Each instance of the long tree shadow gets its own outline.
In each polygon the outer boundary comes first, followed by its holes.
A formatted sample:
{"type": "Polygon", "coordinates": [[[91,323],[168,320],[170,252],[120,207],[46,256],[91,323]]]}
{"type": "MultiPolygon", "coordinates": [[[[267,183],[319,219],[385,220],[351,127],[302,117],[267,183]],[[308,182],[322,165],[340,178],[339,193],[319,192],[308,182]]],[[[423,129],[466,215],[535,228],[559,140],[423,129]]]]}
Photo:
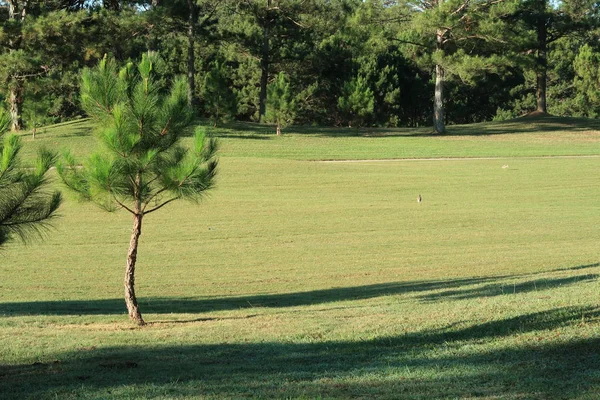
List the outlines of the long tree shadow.
{"type": "MultiPolygon", "coordinates": [[[[196,297],[182,298],[142,297],[138,299],[144,312],[159,314],[185,313],[187,314],[255,308],[281,308],[360,300],[393,295],[417,294],[419,299],[426,301],[438,301],[442,299],[462,299],[520,293],[538,290],[542,290],[584,282],[598,278],[596,274],[588,274],[571,277],[549,278],[539,279],[536,275],[552,273],[548,271],[541,273],[426,281],[396,282],[348,287],[340,287],[301,292],[228,297],[196,297]],[[513,284],[506,281],[518,278],[533,278],[524,282],[513,284]]],[[[97,300],[73,300],[0,303],[0,316],[49,315],[99,315],[122,314],[126,312],[123,299],[99,299],[97,300]]],[[[560,272],[571,270],[590,269],[599,267],[600,263],[578,266],[556,270],[560,272]]]]}
{"type": "MultiPolygon", "coordinates": [[[[257,295],[234,297],[163,298],[155,297],[139,298],[140,307],[147,313],[201,313],[205,312],[268,307],[288,307],[301,306],[352,300],[358,300],[390,295],[443,289],[487,282],[499,279],[498,277],[484,277],[463,279],[407,282],[399,282],[349,287],[343,287],[292,293],[257,295]]],[[[9,316],[36,315],[80,315],[121,314],[125,312],[123,299],[101,299],[97,300],[71,300],[0,303],[0,315],[9,316]]]]}
{"type": "Polygon", "coordinates": [[[419,296],[421,300],[429,301],[433,302],[443,300],[459,300],[515,294],[543,291],[563,286],[596,280],[600,275],[594,274],[588,274],[579,276],[547,279],[535,279],[523,282],[515,283],[505,282],[488,284],[474,288],[450,290],[419,296]]]}
{"type": "Polygon", "coordinates": [[[51,362],[22,365],[0,366],[0,391],[4,398],[104,397],[168,398],[191,397],[238,398],[384,398],[392,399],[473,398],[518,398],[537,399],[572,398],[586,394],[598,394],[600,389],[600,338],[553,340],[516,346],[501,341],[518,335],[533,332],[545,335],[553,329],[580,323],[583,314],[589,323],[599,323],[600,309],[567,307],[459,328],[455,327],[363,341],[332,341],[313,343],[231,343],[196,345],[163,345],[98,348],[56,354],[51,362]],[[127,384],[135,392],[122,392],[127,384]]]}

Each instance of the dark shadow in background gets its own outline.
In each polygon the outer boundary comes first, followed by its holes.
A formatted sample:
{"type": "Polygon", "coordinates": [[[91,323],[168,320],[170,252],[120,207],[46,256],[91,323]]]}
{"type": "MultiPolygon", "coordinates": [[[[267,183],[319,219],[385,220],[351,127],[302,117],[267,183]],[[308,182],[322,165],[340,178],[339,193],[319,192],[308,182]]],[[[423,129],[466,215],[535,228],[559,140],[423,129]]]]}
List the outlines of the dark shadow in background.
{"type": "MultiPolygon", "coordinates": [[[[580,132],[594,130],[600,130],[600,120],[581,118],[546,116],[537,116],[535,117],[523,117],[505,121],[453,126],[449,125],[445,134],[439,134],[433,133],[430,127],[412,128],[406,128],[348,127],[296,126],[290,126],[283,133],[303,134],[324,137],[363,137],[367,139],[382,139],[396,137],[423,137],[488,136],[503,134],[523,134],[541,132],[554,132],[561,131],[580,132]]],[[[275,126],[253,123],[231,123],[213,130],[216,137],[230,137],[235,138],[247,136],[254,138],[263,136],[268,137],[273,137],[275,133],[275,126]]]]}

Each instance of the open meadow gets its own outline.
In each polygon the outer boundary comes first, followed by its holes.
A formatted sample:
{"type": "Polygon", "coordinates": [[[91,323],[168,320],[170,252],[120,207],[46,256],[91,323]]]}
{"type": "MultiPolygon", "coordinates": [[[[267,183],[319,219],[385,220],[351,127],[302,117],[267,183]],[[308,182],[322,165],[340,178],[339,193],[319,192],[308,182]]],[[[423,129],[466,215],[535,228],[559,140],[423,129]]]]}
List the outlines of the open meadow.
{"type": "MultiPolygon", "coordinates": [[[[404,399],[599,399],[600,389],[600,125],[598,121],[547,117],[450,127],[447,135],[430,135],[428,129],[357,129],[293,128],[276,138],[273,128],[245,123],[212,130],[221,143],[218,185],[199,205],[179,201],[147,217],[141,240],[135,288],[148,326],[137,328],[128,321],[123,298],[123,276],[131,226],[129,213],[108,213],[69,194],[47,238],[24,245],[14,241],[0,251],[0,399],[332,398],[404,399]]],[[[40,145],[56,149],[70,146],[78,157],[91,153],[95,142],[87,120],[40,129],[35,140],[24,134],[24,157],[29,158],[40,145]]]]}

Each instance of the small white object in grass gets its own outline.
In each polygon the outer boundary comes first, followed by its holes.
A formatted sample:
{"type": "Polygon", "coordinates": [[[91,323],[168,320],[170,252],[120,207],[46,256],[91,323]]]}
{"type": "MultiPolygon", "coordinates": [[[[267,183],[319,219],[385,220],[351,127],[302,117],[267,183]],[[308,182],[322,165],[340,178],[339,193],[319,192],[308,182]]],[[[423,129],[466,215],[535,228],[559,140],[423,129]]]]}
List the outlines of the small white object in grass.
{"type": "Polygon", "coordinates": [[[422,196],[419,194],[417,198],[417,202],[420,203],[422,202],[422,196]]]}
{"type": "Polygon", "coordinates": [[[506,164],[501,167],[504,169],[508,168],[510,167],[506,164]]]}

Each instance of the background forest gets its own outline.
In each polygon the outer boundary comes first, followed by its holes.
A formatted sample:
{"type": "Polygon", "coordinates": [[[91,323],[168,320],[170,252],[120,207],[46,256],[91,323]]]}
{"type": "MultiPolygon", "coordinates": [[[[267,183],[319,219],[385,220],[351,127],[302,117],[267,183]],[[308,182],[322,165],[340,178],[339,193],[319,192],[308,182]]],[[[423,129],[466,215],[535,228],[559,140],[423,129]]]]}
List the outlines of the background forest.
{"type": "Polygon", "coordinates": [[[0,99],[11,113],[13,130],[33,129],[41,125],[84,116],[79,99],[80,72],[84,67],[96,65],[107,53],[121,63],[139,58],[143,52],[157,51],[163,61],[156,66],[167,81],[177,75],[187,75],[189,100],[200,115],[216,124],[231,120],[267,122],[283,126],[293,123],[344,126],[420,126],[432,124],[437,132],[444,133],[445,125],[507,119],[536,111],[562,116],[598,117],[600,113],[600,3],[593,0],[550,1],[546,0],[203,0],[92,1],[76,0],[0,0],[0,99]]]}

